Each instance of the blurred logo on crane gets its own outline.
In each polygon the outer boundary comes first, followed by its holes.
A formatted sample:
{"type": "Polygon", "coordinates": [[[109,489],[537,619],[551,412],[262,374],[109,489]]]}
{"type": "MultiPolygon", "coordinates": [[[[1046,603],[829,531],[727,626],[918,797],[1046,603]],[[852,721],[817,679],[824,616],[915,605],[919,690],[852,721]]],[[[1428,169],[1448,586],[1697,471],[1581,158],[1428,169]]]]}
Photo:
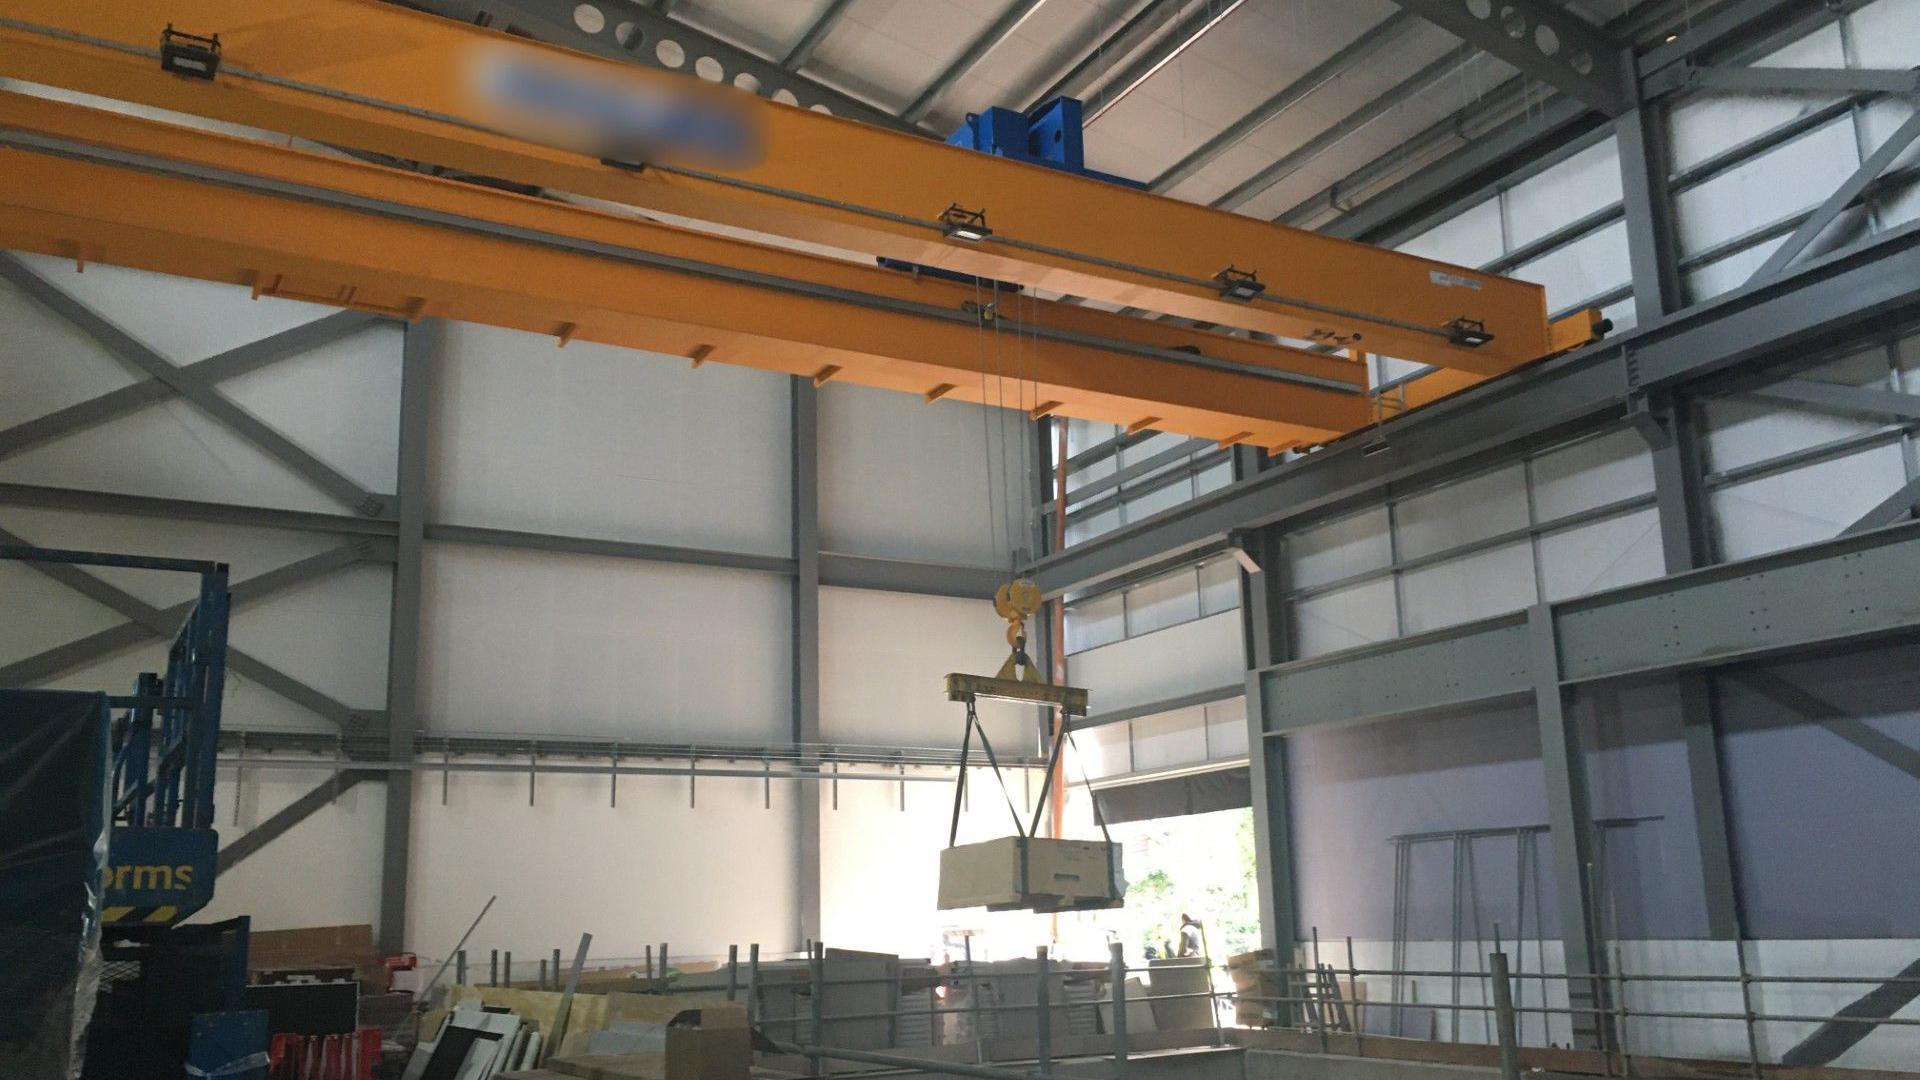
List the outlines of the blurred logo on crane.
{"type": "Polygon", "coordinates": [[[718,168],[745,168],[760,160],[762,139],[750,104],[738,90],[673,76],[654,75],[613,65],[547,55],[527,47],[490,43],[470,50],[465,67],[466,86],[475,118],[509,135],[634,168],[661,161],[682,161],[718,168]]]}

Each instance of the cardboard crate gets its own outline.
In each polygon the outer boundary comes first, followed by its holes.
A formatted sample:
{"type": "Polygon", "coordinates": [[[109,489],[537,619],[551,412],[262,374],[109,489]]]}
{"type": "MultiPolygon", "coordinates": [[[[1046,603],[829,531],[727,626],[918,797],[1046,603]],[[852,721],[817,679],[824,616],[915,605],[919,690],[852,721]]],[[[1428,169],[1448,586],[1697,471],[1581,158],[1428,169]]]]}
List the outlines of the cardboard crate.
{"type": "Polygon", "coordinates": [[[938,906],[942,910],[977,907],[993,910],[1028,910],[1042,913],[1122,907],[1125,889],[1119,845],[1103,842],[1017,836],[946,848],[941,852],[938,906]]]}

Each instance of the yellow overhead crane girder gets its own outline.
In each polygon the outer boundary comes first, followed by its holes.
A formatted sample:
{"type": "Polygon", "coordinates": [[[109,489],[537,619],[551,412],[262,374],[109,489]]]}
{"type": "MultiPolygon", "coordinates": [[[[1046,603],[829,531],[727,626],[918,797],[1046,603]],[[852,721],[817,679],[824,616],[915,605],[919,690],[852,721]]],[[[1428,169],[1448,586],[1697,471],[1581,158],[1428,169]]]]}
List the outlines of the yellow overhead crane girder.
{"type": "Polygon", "coordinates": [[[170,0],[163,8],[70,0],[7,0],[0,26],[0,74],[711,222],[1214,323],[1350,347],[1485,376],[1585,344],[1597,334],[1599,314],[1590,310],[1550,323],[1542,287],[1533,284],[1315,234],[739,94],[765,144],[759,160],[736,167],[682,168],[663,162],[635,172],[491,129],[466,92],[474,49],[490,47],[644,87],[687,86],[685,77],[608,61],[370,0],[170,0]],[[164,21],[196,34],[220,36],[225,58],[219,78],[208,82],[165,73],[155,60],[164,21]],[[938,220],[949,205],[983,212],[993,234],[977,243],[951,238],[938,220]],[[1230,267],[1257,273],[1268,291],[1249,302],[1224,296],[1214,277],[1230,267]],[[1472,348],[1446,327],[1464,318],[1492,337],[1472,348]]]}
{"type": "Polygon", "coordinates": [[[982,294],[969,286],[714,236],[565,203],[17,93],[0,95],[0,245],[251,286],[257,293],[374,310],[400,317],[441,316],[553,335],[558,343],[591,340],[829,380],[840,379],[920,394],[1086,417],[1274,448],[1318,442],[1367,423],[1361,367],[1335,356],[1195,331],[1070,305],[1009,299],[995,329],[964,309],[982,294]]]}

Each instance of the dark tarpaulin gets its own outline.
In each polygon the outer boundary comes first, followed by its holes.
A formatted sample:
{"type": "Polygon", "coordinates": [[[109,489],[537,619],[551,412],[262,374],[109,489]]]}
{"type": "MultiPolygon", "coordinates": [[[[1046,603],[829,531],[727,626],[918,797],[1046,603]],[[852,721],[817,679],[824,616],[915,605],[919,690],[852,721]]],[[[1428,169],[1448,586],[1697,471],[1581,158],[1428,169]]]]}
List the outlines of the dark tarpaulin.
{"type": "Polygon", "coordinates": [[[101,893],[107,841],[109,758],[106,695],[66,691],[0,690],[0,1078],[68,1076],[75,1031],[89,1013],[101,913],[101,893]]]}
{"type": "Polygon", "coordinates": [[[1128,784],[1099,790],[1094,793],[1102,817],[1110,824],[1197,814],[1229,809],[1245,808],[1251,805],[1249,772],[1246,766],[1128,784]]]}

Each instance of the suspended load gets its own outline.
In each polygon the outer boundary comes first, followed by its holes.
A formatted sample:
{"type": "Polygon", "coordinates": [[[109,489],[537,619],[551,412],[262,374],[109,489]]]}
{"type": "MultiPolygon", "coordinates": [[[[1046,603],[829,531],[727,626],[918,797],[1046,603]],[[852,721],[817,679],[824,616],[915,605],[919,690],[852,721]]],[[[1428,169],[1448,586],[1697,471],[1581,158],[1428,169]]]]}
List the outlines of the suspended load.
{"type": "Polygon", "coordinates": [[[945,676],[948,698],[965,704],[966,718],[948,847],[941,852],[938,900],[939,909],[984,907],[992,911],[1023,910],[1041,913],[1118,908],[1125,902],[1120,846],[1112,841],[1096,802],[1093,813],[1102,833],[1102,840],[1076,840],[1038,835],[1041,810],[1046,804],[1069,737],[1067,718],[1087,714],[1087,690],[1050,684],[1043,680],[1026,652],[1025,620],[1039,610],[1041,599],[1037,586],[1024,579],[999,587],[995,608],[1008,622],[1009,658],[993,677],[955,673],[945,676]],[[980,699],[1003,700],[1052,707],[1058,711],[1044,783],[1029,823],[1024,825],[1007,789],[991,744],[976,712],[980,699]],[[976,731],[983,752],[1001,785],[1013,823],[1014,835],[967,845],[956,844],[967,781],[969,756],[976,731]]]}

